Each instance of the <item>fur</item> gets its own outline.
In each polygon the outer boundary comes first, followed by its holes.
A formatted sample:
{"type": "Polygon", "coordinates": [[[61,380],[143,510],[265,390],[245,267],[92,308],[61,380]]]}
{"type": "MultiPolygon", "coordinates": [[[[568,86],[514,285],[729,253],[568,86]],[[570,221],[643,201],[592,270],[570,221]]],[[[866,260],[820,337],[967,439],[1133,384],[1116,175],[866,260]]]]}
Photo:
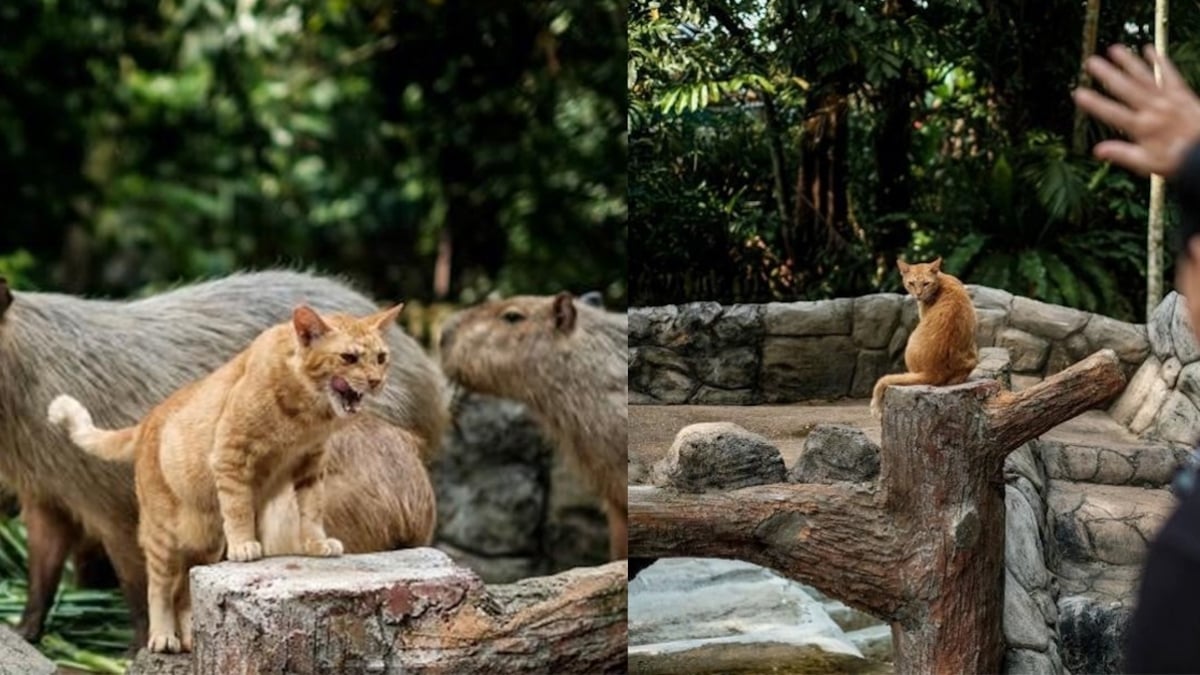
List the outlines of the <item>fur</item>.
{"type": "Polygon", "coordinates": [[[877,419],[882,416],[882,403],[888,386],[925,385],[943,386],[964,383],[978,363],[976,336],[977,321],[974,306],[966,289],[959,279],[941,271],[941,257],[929,263],[910,265],[902,261],[897,262],[906,289],[918,302],[919,322],[908,341],[905,352],[906,373],[886,375],[878,380],[873,391],[871,410],[877,419]]]}
{"type": "MultiPolygon", "coordinates": [[[[71,391],[102,427],[117,428],[132,424],[175,389],[212,371],[244,348],[260,331],[287,318],[296,304],[305,301],[319,311],[346,311],[362,314],[377,309],[369,299],[336,280],[296,272],[273,271],[234,275],[130,302],[93,300],[48,293],[12,293],[10,303],[0,304],[0,477],[21,495],[23,509],[68,514],[74,522],[59,521],[55,535],[79,537],[82,531],[100,540],[113,563],[130,606],[139,641],[146,640],[145,570],[136,535],[137,514],[132,467],[91,456],[74,446],[63,432],[45,423],[45,409],[57,393],[71,391]]],[[[436,451],[447,420],[442,376],[414,339],[393,328],[387,335],[393,363],[387,385],[368,410],[391,424],[359,429],[367,417],[330,439],[330,471],[342,476],[340,487],[353,482],[353,489],[342,492],[331,482],[329,493],[330,533],[377,551],[429,541],[391,539],[398,533],[432,531],[432,523],[396,523],[404,514],[380,509],[370,500],[389,494],[387,507],[408,503],[405,513],[428,514],[433,495],[421,461],[436,451]],[[414,469],[403,483],[382,483],[396,477],[393,464],[414,469]]],[[[31,570],[61,570],[60,545],[30,550],[31,570]]],[[[53,599],[30,596],[29,603],[48,603],[53,599]]]]}
{"type": "Polygon", "coordinates": [[[627,315],[603,311],[563,293],[556,296],[521,296],[488,302],[453,315],[442,328],[441,357],[446,376],[468,388],[486,394],[514,399],[526,404],[556,447],[562,449],[604,500],[609,518],[611,551],[616,559],[626,557],[627,466],[627,412],[628,322],[627,315]]]}

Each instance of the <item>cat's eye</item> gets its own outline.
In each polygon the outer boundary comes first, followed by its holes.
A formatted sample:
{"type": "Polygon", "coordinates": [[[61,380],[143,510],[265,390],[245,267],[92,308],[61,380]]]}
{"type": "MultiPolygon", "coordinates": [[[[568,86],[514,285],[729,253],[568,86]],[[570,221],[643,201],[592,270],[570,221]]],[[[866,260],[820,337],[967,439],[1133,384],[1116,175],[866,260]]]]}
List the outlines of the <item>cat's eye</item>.
{"type": "Polygon", "coordinates": [[[359,358],[357,354],[351,353],[343,353],[340,355],[343,362],[348,365],[352,365],[358,362],[359,358]]]}
{"type": "Polygon", "coordinates": [[[511,324],[515,324],[521,322],[526,318],[523,314],[516,310],[508,310],[502,314],[502,319],[511,324]]]}
{"type": "Polygon", "coordinates": [[[377,363],[381,365],[387,362],[387,353],[379,353],[377,356],[377,363]]]}

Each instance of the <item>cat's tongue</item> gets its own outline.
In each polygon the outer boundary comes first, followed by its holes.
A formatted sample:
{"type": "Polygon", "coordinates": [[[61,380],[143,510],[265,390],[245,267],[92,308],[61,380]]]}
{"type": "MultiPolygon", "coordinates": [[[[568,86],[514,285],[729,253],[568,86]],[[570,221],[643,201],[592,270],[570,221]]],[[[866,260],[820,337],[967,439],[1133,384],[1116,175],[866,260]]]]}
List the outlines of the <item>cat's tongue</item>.
{"type": "Polygon", "coordinates": [[[331,381],[331,388],[341,394],[347,394],[352,393],[352,389],[346,380],[340,376],[334,376],[331,381]]]}

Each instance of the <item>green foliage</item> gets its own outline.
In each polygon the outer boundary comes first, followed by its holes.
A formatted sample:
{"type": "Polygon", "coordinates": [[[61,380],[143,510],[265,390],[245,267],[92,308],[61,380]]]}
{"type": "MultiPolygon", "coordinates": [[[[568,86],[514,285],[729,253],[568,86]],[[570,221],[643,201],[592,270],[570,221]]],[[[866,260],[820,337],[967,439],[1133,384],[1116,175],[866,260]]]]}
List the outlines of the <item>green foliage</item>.
{"type": "Polygon", "coordinates": [[[618,305],[625,295],[624,21],[619,2],[562,0],[473,4],[392,0],[225,3],[190,0],[162,3],[133,0],[106,2],[17,0],[0,8],[0,29],[20,39],[0,43],[0,79],[7,96],[0,104],[0,163],[12,176],[0,188],[11,214],[0,232],[0,255],[22,247],[34,257],[26,281],[65,290],[120,293],[186,278],[294,262],[352,275],[381,296],[430,299],[438,252],[450,254],[449,298],[470,302],[489,292],[603,291],[618,305]]]}
{"type": "MultiPolygon", "coordinates": [[[[39,649],[61,666],[99,673],[123,673],[128,666],[125,653],[133,638],[127,609],[118,591],[100,591],[75,588],[71,582],[72,571],[68,569],[66,579],[59,589],[48,622],[49,632],[40,640],[39,649]]],[[[28,593],[25,582],[28,556],[25,527],[16,518],[7,518],[0,522],[0,580],[0,619],[14,627],[19,620],[28,593]]]]}

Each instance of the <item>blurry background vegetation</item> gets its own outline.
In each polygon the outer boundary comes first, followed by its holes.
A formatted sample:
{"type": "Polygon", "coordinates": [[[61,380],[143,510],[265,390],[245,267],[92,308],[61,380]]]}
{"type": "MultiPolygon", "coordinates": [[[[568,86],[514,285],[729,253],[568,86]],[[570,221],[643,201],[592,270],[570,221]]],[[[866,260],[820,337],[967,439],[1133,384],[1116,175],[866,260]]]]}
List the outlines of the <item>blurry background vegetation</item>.
{"type": "Polygon", "coordinates": [[[120,296],[244,268],[298,263],[352,276],[376,296],[423,301],[473,302],[490,292],[603,291],[609,304],[622,305],[626,291],[625,7],[619,0],[501,0],[485,3],[439,0],[7,0],[0,4],[0,268],[20,287],[120,296]]]}
{"type": "MultiPolygon", "coordinates": [[[[499,0],[484,3],[438,0],[3,0],[0,11],[0,272],[17,288],[121,297],[152,292],[197,277],[219,276],[242,268],[297,265],[349,276],[380,299],[406,299],[413,305],[473,303],[490,293],[602,292],[612,308],[626,302],[626,5],[618,0],[499,0]]],[[[126,611],[115,593],[77,590],[65,581],[41,648],[65,664],[119,673],[130,636],[126,611]]],[[[0,618],[15,624],[24,598],[25,535],[18,520],[0,521],[0,618]]]]}
{"type": "MultiPolygon", "coordinates": [[[[1084,119],[1076,135],[1076,112],[1070,98],[1089,42],[1084,20],[1088,9],[1098,9],[1094,32],[1099,51],[1116,42],[1138,45],[1152,42],[1153,3],[1124,0],[871,0],[713,0],[667,3],[633,0],[630,9],[629,68],[631,304],[644,305],[707,299],[729,302],[824,298],[900,289],[895,259],[918,261],[944,256],[948,270],[967,281],[1131,320],[1144,321],[1148,181],[1091,159],[1091,146],[1114,132],[1084,119]]],[[[1195,88],[1200,79],[1200,2],[1171,2],[1170,54],[1195,88]]],[[[1167,242],[1176,215],[1169,204],[1167,242]]],[[[1164,265],[1170,289],[1171,254],[1164,265]]]]}

